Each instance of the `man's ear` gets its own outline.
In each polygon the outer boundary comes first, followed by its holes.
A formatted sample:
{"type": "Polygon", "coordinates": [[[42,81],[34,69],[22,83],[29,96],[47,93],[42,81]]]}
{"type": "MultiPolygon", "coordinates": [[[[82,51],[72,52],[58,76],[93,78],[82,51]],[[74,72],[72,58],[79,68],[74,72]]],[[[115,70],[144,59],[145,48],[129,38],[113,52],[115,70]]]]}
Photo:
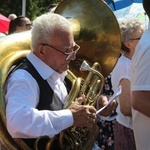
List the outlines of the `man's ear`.
{"type": "Polygon", "coordinates": [[[43,58],[44,54],[45,54],[45,50],[43,45],[39,44],[37,47],[37,51],[36,51],[38,56],[41,58],[43,58]]]}

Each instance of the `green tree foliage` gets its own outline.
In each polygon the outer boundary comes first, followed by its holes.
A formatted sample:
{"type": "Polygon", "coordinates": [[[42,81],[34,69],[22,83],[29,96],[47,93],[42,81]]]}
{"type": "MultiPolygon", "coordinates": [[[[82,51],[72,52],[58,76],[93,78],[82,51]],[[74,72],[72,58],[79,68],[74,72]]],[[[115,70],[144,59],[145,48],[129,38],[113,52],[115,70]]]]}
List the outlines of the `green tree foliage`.
{"type": "MultiPolygon", "coordinates": [[[[46,12],[47,12],[49,5],[54,3],[58,4],[61,0],[26,0],[26,16],[32,20],[36,18],[38,16],[46,12]]],[[[22,15],[22,0],[1,0],[0,3],[0,13],[6,16],[7,18],[9,14],[13,13],[17,15],[18,16],[22,15]]]]}

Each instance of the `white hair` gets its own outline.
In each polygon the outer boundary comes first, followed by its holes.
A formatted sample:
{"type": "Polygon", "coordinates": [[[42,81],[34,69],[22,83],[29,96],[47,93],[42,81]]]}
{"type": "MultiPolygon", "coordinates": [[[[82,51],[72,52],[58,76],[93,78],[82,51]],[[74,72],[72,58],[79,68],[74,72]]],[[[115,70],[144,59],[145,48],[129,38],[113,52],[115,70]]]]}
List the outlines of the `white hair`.
{"type": "Polygon", "coordinates": [[[17,18],[17,15],[15,14],[11,14],[7,17],[11,20],[13,20],[17,18]]]}
{"type": "Polygon", "coordinates": [[[32,51],[36,51],[36,48],[38,44],[43,43],[47,43],[52,39],[51,35],[52,37],[53,32],[55,29],[59,29],[60,31],[64,31],[68,32],[69,31],[70,33],[71,29],[71,25],[69,21],[67,19],[60,15],[59,14],[51,13],[48,12],[48,13],[42,15],[36,18],[33,22],[33,27],[31,37],[31,45],[32,51]]]}
{"type": "Polygon", "coordinates": [[[134,38],[134,36],[140,34],[144,32],[144,27],[143,23],[139,20],[135,18],[131,18],[131,19],[120,20],[119,23],[121,31],[122,41],[123,42],[128,41],[134,38]]]}

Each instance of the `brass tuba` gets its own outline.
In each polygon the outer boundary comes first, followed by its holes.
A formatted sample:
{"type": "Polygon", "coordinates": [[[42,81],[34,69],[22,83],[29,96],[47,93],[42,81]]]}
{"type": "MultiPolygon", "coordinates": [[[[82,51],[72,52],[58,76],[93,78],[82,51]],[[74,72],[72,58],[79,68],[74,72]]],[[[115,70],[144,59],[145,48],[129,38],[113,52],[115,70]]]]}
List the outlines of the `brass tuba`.
{"type": "MultiPolygon", "coordinates": [[[[70,92],[69,97],[65,105],[66,109],[75,99],[78,96],[82,93],[85,93],[87,100],[84,104],[89,105],[95,105],[96,100],[100,94],[103,87],[104,79],[113,69],[120,55],[121,39],[119,27],[117,20],[115,16],[109,7],[101,0],[63,0],[56,8],[55,12],[67,18],[72,24],[74,35],[75,40],[77,44],[79,44],[81,48],[78,53],[76,60],[71,62],[70,67],[68,71],[68,79],[72,82],[72,87],[70,92]],[[89,65],[85,64],[85,68],[89,70],[89,73],[79,70],[80,66],[85,59],[89,65]],[[93,95],[93,90],[96,91],[95,96],[91,98],[91,95],[93,95]]],[[[28,30],[28,32],[16,33],[5,37],[0,40],[0,61],[1,59],[0,68],[0,148],[6,150],[4,149],[17,150],[31,150],[21,139],[13,139],[7,131],[6,126],[5,106],[4,93],[4,87],[6,79],[8,73],[10,68],[23,58],[27,56],[30,51],[30,38],[31,34],[28,30]]],[[[94,140],[94,135],[95,125],[92,126],[94,127],[90,130],[84,127],[78,128],[71,127],[63,131],[59,134],[59,143],[61,149],[78,150],[91,150],[94,140]]],[[[48,140],[48,142],[45,146],[45,150],[52,149],[53,142],[54,142],[55,138],[48,140]]],[[[38,150],[38,143],[41,139],[40,137],[37,141],[35,148],[38,150]]],[[[43,139],[48,137],[42,137],[43,139]]]]}

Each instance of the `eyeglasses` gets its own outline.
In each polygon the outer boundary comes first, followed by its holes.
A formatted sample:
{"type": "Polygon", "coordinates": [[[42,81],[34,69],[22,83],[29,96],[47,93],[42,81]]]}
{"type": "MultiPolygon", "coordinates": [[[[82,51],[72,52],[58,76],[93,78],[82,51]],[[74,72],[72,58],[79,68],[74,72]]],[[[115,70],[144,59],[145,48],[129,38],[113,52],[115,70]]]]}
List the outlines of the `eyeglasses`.
{"type": "Polygon", "coordinates": [[[136,38],[134,39],[129,39],[132,40],[140,40],[142,38],[136,38]]]}
{"type": "Polygon", "coordinates": [[[26,24],[22,25],[19,26],[26,26],[27,28],[31,28],[32,26],[32,24],[26,24]]]}
{"type": "Polygon", "coordinates": [[[50,47],[59,52],[67,56],[66,59],[67,60],[68,60],[72,57],[75,56],[80,48],[80,46],[76,44],[74,44],[76,45],[69,49],[73,51],[69,53],[67,53],[62,51],[48,44],[44,44],[44,43],[41,45],[50,47]]]}

